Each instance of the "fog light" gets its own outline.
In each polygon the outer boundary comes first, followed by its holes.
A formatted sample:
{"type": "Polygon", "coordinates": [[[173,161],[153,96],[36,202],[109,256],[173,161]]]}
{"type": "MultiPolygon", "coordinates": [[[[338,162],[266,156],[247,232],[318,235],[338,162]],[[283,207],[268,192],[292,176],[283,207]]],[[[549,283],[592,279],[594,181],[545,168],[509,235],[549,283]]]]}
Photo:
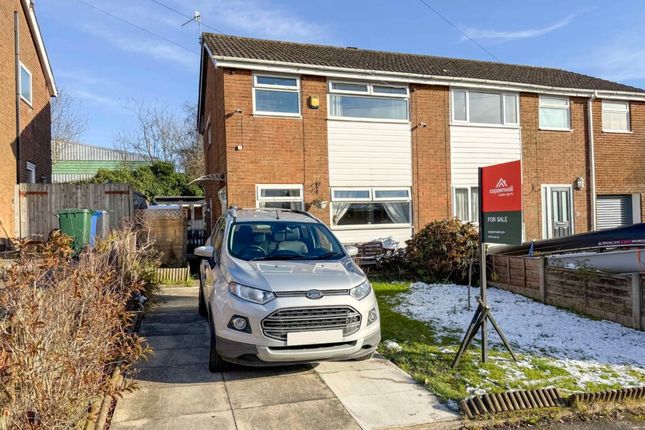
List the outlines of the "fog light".
{"type": "Polygon", "coordinates": [[[377,316],[378,317],[376,308],[373,308],[369,311],[368,316],[368,325],[372,324],[373,323],[377,320],[377,316]]]}
{"type": "Polygon", "coordinates": [[[234,315],[229,322],[228,327],[235,330],[244,332],[251,333],[251,331],[248,320],[247,318],[238,315],[234,315]]]}

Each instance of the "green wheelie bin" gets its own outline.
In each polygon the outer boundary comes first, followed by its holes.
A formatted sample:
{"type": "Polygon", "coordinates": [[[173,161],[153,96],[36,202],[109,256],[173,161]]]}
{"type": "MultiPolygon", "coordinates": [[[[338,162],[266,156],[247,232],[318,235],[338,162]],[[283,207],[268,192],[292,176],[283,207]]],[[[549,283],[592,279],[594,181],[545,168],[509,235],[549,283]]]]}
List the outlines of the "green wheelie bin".
{"type": "Polygon", "coordinates": [[[82,248],[90,243],[91,231],[91,222],[94,211],[87,209],[64,209],[57,212],[60,231],[74,239],[73,247],[76,252],[79,252],[82,248]]]}

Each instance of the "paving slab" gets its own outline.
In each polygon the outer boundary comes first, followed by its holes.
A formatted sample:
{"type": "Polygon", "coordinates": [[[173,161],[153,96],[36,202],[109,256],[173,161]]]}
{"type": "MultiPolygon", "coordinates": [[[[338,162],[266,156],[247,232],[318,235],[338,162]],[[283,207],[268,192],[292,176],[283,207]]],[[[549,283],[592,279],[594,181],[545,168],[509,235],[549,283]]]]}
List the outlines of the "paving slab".
{"type": "Polygon", "coordinates": [[[201,321],[197,321],[188,323],[174,323],[154,322],[142,323],[140,334],[145,337],[151,336],[168,335],[177,336],[194,334],[204,336],[208,336],[209,333],[207,324],[205,320],[201,321]]]}
{"type": "Polygon", "coordinates": [[[159,419],[145,418],[137,420],[119,423],[112,423],[109,430],[178,430],[235,430],[236,427],[232,411],[227,411],[213,412],[201,414],[185,415],[159,419]]]}
{"type": "Polygon", "coordinates": [[[111,422],[115,423],[133,421],[144,419],[155,419],[177,417],[184,415],[200,414],[212,412],[229,411],[230,405],[225,386],[221,383],[204,384],[181,386],[175,386],[167,388],[141,389],[128,394],[124,397],[124,401],[131,398],[136,399],[136,407],[124,408],[117,408],[111,422]]]}
{"type": "Polygon", "coordinates": [[[294,403],[280,404],[255,408],[237,409],[233,411],[238,429],[243,430],[283,430],[287,429],[300,430],[359,430],[360,428],[340,402],[336,399],[322,399],[294,403]]]}
{"type": "Polygon", "coordinates": [[[335,395],[320,378],[316,373],[310,373],[250,379],[236,379],[225,383],[233,409],[256,407],[287,403],[294,403],[312,400],[330,398],[335,399],[335,395]]]}
{"type": "Polygon", "coordinates": [[[207,336],[192,334],[188,335],[174,336],[170,335],[148,336],[145,339],[149,347],[156,351],[162,349],[186,348],[195,347],[209,347],[209,337],[207,336]]]}
{"type": "Polygon", "coordinates": [[[146,361],[142,361],[139,365],[141,367],[171,366],[203,365],[208,363],[209,357],[209,347],[193,347],[191,348],[161,349],[155,350],[153,352],[146,361]]]}
{"type": "MultiPolygon", "coordinates": [[[[368,364],[364,370],[357,370],[356,366],[348,366],[348,370],[344,371],[337,367],[334,372],[329,372],[329,366],[320,366],[315,368],[323,380],[363,429],[379,429],[394,428],[442,422],[451,422],[458,419],[458,415],[439,402],[438,398],[417,383],[408,375],[390,362],[381,362],[373,367],[368,364]]],[[[356,362],[353,364],[368,363],[372,360],[365,362],[356,362]]]]}
{"type": "Polygon", "coordinates": [[[213,373],[208,370],[207,366],[201,365],[192,365],[188,366],[168,366],[142,367],[136,370],[133,376],[136,378],[137,385],[142,388],[161,388],[185,385],[202,384],[206,384],[218,382],[222,382],[223,378],[221,373],[213,373]]]}

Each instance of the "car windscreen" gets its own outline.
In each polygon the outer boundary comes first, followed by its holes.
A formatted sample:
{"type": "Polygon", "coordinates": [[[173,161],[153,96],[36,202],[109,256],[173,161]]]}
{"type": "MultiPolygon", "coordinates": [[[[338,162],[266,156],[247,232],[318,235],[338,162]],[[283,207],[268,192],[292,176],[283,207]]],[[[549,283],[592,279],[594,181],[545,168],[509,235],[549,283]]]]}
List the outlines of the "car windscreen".
{"type": "Polygon", "coordinates": [[[258,222],[254,221],[238,222],[232,225],[229,233],[228,248],[230,255],[245,260],[317,260],[336,259],[344,256],[345,254],[340,244],[327,227],[321,224],[283,221],[258,222]]]}

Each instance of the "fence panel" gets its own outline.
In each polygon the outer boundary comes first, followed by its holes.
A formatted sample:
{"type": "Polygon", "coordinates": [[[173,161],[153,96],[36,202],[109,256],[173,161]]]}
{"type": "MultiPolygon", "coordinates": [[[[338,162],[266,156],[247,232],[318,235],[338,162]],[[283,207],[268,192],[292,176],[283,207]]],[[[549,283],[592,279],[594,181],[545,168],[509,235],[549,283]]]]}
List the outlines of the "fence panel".
{"type": "Polygon", "coordinates": [[[133,191],[129,186],[122,184],[26,184],[17,184],[17,217],[15,236],[19,238],[47,237],[51,231],[58,228],[58,221],[56,214],[60,209],[75,208],[82,208],[109,211],[110,228],[115,228],[127,219],[132,219],[134,214],[133,191]]]}

